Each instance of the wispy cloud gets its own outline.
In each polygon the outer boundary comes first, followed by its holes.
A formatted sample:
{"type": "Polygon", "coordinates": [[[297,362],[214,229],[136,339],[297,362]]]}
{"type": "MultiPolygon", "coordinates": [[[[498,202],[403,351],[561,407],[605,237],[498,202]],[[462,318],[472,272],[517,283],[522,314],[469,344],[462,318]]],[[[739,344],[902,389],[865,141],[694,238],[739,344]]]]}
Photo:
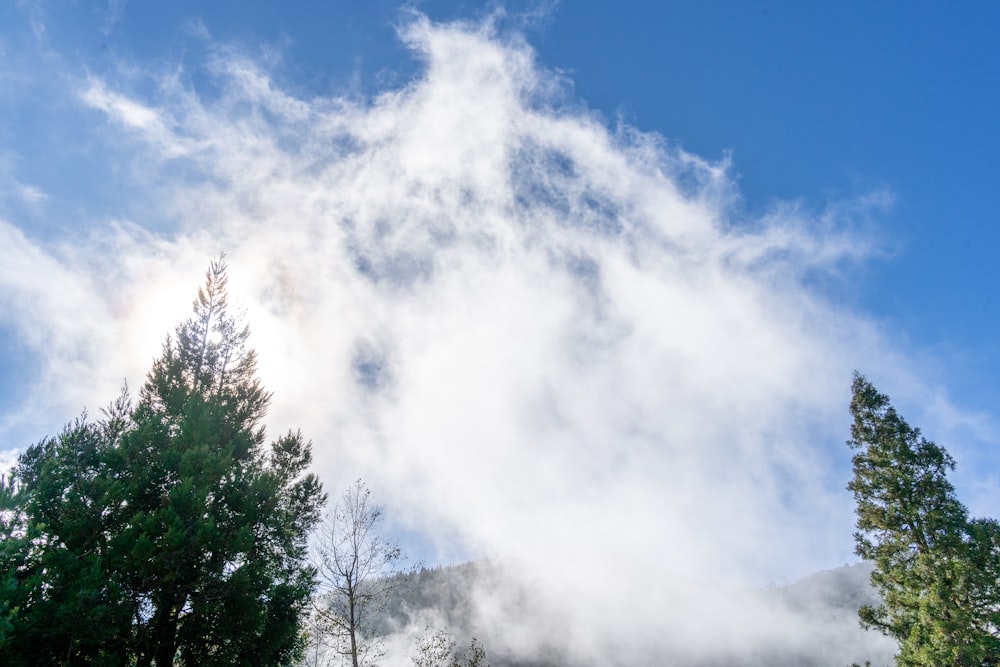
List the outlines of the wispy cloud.
{"type": "Polygon", "coordinates": [[[105,36],[110,36],[118,23],[122,18],[125,12],[129,0],[108,0],[107,5],[107,10],[103,26],[102,31],[105,36]]]}
{"type": "Polygon", "coordinates": [[[135,132],[148,142],[155,144],[162,159],[170,159],[182,156],[189,150],[185,143],[171,128],[171,121],[159,110],[138,102],[124,95],[112,92],[100,81],[94,80],[86,87],[81,96],[84,103],[105,113],[111,119],[116,121],[129,130],[135,132]]]}
{"type": "MultiPolygon", "coordinates": [[[[835,274],[865,258],[872,247],[837,209],[818,216],[781,206],[756,221],[737,216],[728,165],[706,161],[628,126],[612,128],[571,100],[566,81],[539,66],[523,39],[481,24],[435,24],[418,15],[402,27],[400,36],[424,65],[417,79],[373,99],[297,97],[275,85],[262,65],[223,48],[216,53],[214,94],[204,99],[174,76],[157,79],[154,95],[141,95],[99,78],[88,81],[81,100],[127,130],[142,183],[158,182],[159,204],[178,224],[159,236],[122,221],[65,244],[32,240],[12,225],[1,223],[3,324],[16,329],[47,364],[23,407],[45,394],[44,410],[108,400],[124,377],[136,386],[167,330],[183,316],[207,258],[225,249],[231,257],[234,298],[248,313],[266,385],[276,393],[270,421],[276,430],[299,425],[315,441],[317,466],[333,488],[363,475],[407,528],[435,537],[441,558],[495,554],[517,564],[519,577],[540,589],[544,614],[557,614],[579,654],[602,659],[626,638],[638,643],[637,656],[672,641],[710,652],[720,609],[737,598],[705,593],[704,582],[757,583],[845,561],[850,551],[851,507],[843,490],[845,402],[852,367],[898,376],[905,365],[865,319],[830,304],[806,276],[835,274]],[[610,613],[627,602],[632,614],[610,613]]],[[[739,646],[776,639],[771,618],[730,633],[739,646]]]]}
{"type": "Polygon", "coordinates": [[[16,175],[17,156],[9,152],[0,154],[0,207],[9,203],[15,205],[25,205],[32,208],[36,207],[48,199],[48,195],[38,186],[22,182],[16,175]]]}
{"type": "Polygon", "coordinates": [[[35,39],[39,44],[43,44],[46,40],[47,36],[44,13],[41,3],[36,0],[16,0],[16,4],[19,11],[25,16],[33,34],[35,39]]]}

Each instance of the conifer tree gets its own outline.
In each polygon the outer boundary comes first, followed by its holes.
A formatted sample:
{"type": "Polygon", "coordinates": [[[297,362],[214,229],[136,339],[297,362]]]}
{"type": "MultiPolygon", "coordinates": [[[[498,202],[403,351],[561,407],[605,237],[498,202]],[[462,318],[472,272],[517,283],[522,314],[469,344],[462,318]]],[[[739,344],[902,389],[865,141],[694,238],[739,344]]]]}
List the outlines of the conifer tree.
{"type": "Polygon", "coordinates": [[[992,519],[969,520],[966,508],[959,502],[946,474],[954,468],[954,460],[943,448],[925,439],[917,428],[910,427],[891,405],[888,397],[878,392],[863,376],[855,375],[852,390],[851,412],[854,418],[849,446],[858,451],[853,458],[854,477],[848,486],[857,501],[856,553],[875,565],[871,580],[883,599],[881,605],[861,607],[861,625],[878,630],[900,642],[897,665],[929,666],[944,665],[967,666],[1000,665],[1000,526],[992,519]]]}
{"type": "Polygon", "coordinates": [[[314,585],[314,570],[306,563],[306,540],[326,499],[317,477],[305,471],[311,460],[311,445],[292,431],[267,446],[263,420],[271,398],[256,376],[256,355],[247,345],[249,330],[228,314],[225,262],[213,261],[194,303],[193,315],[167,340],[134,404],[127,391],[95,423],[82,416],[59,435],[26,449],[14,471],[23,547],[5,562],[13,584],[0,593],[0,612],[5,601],[13,611],[10,630],[0,644],[0,662],[7,664],[206,665],[290,665],[301,651],[300,618],[314,585]]]}

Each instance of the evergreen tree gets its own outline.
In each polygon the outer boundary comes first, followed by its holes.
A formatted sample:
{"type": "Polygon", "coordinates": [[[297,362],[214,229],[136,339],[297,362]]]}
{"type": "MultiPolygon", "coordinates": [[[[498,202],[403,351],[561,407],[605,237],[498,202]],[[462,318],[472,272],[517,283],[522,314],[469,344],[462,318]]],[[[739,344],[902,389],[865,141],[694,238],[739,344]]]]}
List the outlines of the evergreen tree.
{"type": "Polygon", "coordinates": [[[13,626],[13,621],[16,617],[17,609],[14,605],[14,596],[17,586],[17,573],[20,557],[26,550],[26,544],[20,533],[22,523],[19,503],[15,487],[6,475],[0,475],[0,645],[2,645],[13,626]]]}
{"type": "Polygon", "coordinates": [[[306,564],[306,541],[326,498],[316,477],[304,471],[311,461],[311,445],[293,431],[266,446],[262,421],[271,398],[256,377],[256,355],[247,347],[248,329],[227,313],[226,267],[221,259],[212,263],[194,304],[194,315],[169,336],[134,405],[126,391],[95,423],[81,417],[58,436],[26,449],[15,468],[22,548],[5,561],[13,581],[0,600],[16,611],[0,654],[12,664],[203,665],[289,665],[301,651],[300,616],[313,588],[315,571],[306,564]]]}
{"type": "Polygon", "coordinates": [[[953,459],[943,448],[923,438],[919,430],[908,425],[891,405],[888,397],[878,392],[864,377],[856,374],[853,382],[851,408],[854,419],[849,446],[858,451],[853,458],[854,477],[848,486],[857,501],[856,553],[875,565],[871,581],[882,596],[882,605],[861,607],[860,616],[863,627],[877,629],[900,642],[898,665],[1000,665],[1000,525],[991,519],[969,520],[966,508],[958,501],[946,474],[955,467],[953,459]]]}

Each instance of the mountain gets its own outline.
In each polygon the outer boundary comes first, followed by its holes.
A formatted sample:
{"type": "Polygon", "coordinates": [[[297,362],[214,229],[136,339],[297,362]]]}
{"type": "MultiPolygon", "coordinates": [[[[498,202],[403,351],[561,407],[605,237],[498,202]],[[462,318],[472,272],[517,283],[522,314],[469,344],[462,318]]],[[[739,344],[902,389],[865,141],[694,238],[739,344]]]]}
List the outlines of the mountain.
{"type": "MultiPolygon", "coordinates": [[[[857,622],[858,606],[877,602],[877,595],[869,584],[870,566],[863,563],[817,572],[791,584],[760,589],[730,591],[734,606],[725,619],[720,619],[717,644],[693,646],[666,640],[662,645],[642,646],[624,639],[614,657],[590,655],[573,644],[571,629],[561,627],[559,618],[540,618],[547,605],[543,595],[519,582],[501,562],[486,560],[448,567],[426,568],[397,578],[398,589],[380,622],[391,654],[408,655],[420,634],[436,629],[447,630],[461,647],[476,636],[486,648],[491,667],[578,667],[583,664],[618,665],[681,665],[695,667],[790,667],[827,666],[844,667],[854,662],[891,665],[895,645],[877,633],[863,631],[857,622]]],[[[412,664],[400,656],[398,665],[412,664]]],[[[670,637],[669,627],[664,629],[664,637],[670,637]]],[[[614,644],[617,638],[607,638],[607,643],[614,644]]],[[[619,613],[629,613],[625,604],[619,613]]]]}

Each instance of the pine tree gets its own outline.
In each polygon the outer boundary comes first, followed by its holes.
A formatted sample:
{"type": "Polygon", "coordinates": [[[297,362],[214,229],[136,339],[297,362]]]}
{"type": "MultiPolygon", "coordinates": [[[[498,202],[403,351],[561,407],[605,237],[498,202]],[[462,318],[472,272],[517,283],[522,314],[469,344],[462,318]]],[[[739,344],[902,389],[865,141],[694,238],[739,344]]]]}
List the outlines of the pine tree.
{"type": "Polygon", "coordinates": [[[863,376],[855,375],[852,390],[851,412],[854,418],[849,446],[858,451],[853,458],[854,477],[848,486],[857,501],[856,553],[875,565],[871,580],[883,599],[881,605],[861,607],[860,616],[863,627],[876,629],[899,641],[898,665],[1000,665],[1000,526],[991,519],[969,520],[966,508],[959,502],[946,474],[954,468],[954,460],[943,448],[923,438],[919,430],[908,425],[891,405],[888,397],[878,392],[863,376]]]}
{"type": "Polygon", "coordinates": [[[301,650],[300,616],[313,588],[315,572],[306,562],[306,541],[326,498],[316,477],[305,472],[311,460],[311,445],[293,431],[266,446],[262,422],[271,398],[256,376],[256,354],[247,347],[248,329],[227,313],[226,265],[221,259],[212,263],[195,301],[193,315],[168,338],[134,404],[126,391],[95,423],[81,417],[60,435],[25,450],[15,470],[27,548],[16,568],[10,602],[18,610],[0,654],[25,664],[204,665],[289,665],[301,650]]]}

